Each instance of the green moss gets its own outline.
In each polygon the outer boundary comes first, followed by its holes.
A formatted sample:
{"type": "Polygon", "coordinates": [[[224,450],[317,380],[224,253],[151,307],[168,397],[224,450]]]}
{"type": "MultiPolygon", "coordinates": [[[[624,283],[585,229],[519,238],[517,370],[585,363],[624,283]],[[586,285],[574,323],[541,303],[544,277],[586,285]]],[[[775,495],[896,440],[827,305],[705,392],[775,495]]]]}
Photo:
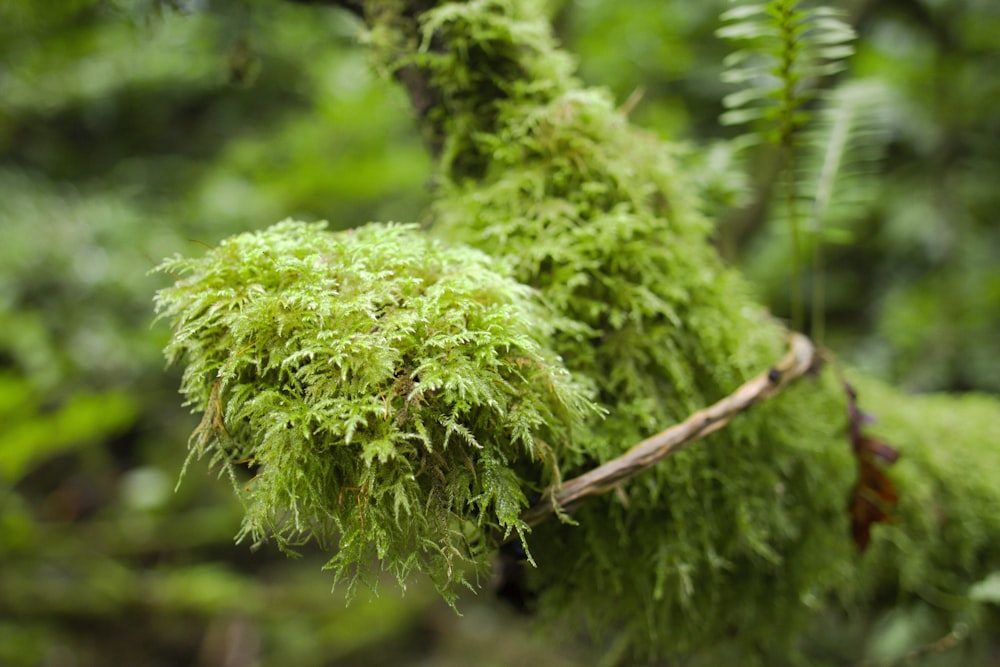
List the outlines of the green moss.
{"type": "MultiPolygon", "coordinates": [[[[163,267],[189,276],[160,294],[160,312],[175,323],[170,355],[187,360],[183,391],[206,415],[193,446],[232,472],[232,462],[251,457],[257,476],[246,485],[246,535],[275,537],[285,547],[312,536],[337,543],[331,567],[352,574],[372,556],[403,580],[412,569],[429,571],[446,595],[466,579],[461,564],[485,565],[500,533],[526,532],[518,517],[527,496],[566,476],[584,471],[729,393],[780,358],[785,331],[756,304],[743,280],[723,265],[706,239],[711,230],[667,144],[632,128],[603,91],[582,89],[529,4],[498,0],[443,4],[416,19],[402,2],[370,3],[375,57],[431,106],[418,110],[438,161],[439,196],[429,215],[436,242],[410,228],[372,226],[338,236],[292,222],[228,241],[202,260],[174,260],[163,267]],[[589,387],[606,417],[587,404],[582,387],[589,387]]],[[[789,653],[816,610],[831,602],[863,601],[865,590],[918,594],[930,585],[958,596],[1000,563],[995,543],[1000,527],[988,513],[997,496],[995,451],[980,457],[933,446],[935,439],[985,438],[996,415],[994,401],[966,399],[950,420],[950,399],[923,399],[897,411],[911,399],[862,382],[862,406],[881,415],[905,458],[890,471],[904,497],[894,524],[876,527],[871,553],[862,560],[851,541],[846,508],[856,469],[847,440],[844,391],[830,372],[797,384],[710,437],[575,511],[572,523],[549,522],[526,539],[534,558],[529,578],[544,617],[579,628],[624,660],[732,649],[743,663],[789,653]],[[982,480],[959,479],[985,460],[982,480]]]]}
{"type": "Polygon", "coordinates": [[[427,240],[412,227],[375,225],[333,235],[319,225],[285,222],[264,231],[230,238],[201,258],[168,260],[160,269],[185,276],[158,294],[158,311],[174,325],[168,355],[185,363],[182,391],[204,418],[192,439],[193,453],[228,472],[247,507],[243,534],[255,539],[273,538],[284,548],[313,537],[336,546],[330,565],[339,575],[365,573],[372,557],[404,581],[412,569],[427,571],[446,594],[465,579],[464,565],[485,566],[498,536],[526,530],[518,515],[527,505],[526,495],[556,480],[555,451],[569,445],[569,431],[588,407],[583,393],[548,348],[546,314],[528,289],[491,270],[488,256],[427,240]],[[246,482],[234,470],[246,463],[255,475],[246,482]]]}

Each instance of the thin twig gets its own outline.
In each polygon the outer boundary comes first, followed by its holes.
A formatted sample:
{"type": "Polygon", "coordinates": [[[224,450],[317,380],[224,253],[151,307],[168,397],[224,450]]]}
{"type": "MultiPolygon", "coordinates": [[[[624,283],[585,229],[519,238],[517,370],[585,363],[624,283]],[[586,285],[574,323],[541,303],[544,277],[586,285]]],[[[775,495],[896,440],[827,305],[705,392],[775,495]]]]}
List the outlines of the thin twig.
{"type": "Polygon", "coordinates": [[[737,415],[751,406],[778,393],[787,385],[813,367],[817,358],[816,348],[807,336],[791,332],[789,351],[776,365],[745,383],[731,394],[714,404],[693,414],[683,421],[639,443],[622,455],[577,477],[568,480],[553,494],[549,494],[522,514],[521,518],[530,526],[536,526],[549,518],[556,511],[570,511],[589,496],[598,495],[614,489],[624,481],[651,467],[665,458],[680,451],[689,444],[725,426],[737,415]]]}

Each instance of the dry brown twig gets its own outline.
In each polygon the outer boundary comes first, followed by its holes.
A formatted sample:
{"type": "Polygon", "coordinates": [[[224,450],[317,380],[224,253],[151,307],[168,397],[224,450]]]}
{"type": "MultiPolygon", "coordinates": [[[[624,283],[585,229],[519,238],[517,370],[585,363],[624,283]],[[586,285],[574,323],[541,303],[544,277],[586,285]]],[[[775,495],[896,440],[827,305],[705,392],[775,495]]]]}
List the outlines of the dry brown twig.
{"type": "Polygon", "coordinates": [[[714,404],[690,415],[687,419],[639,443],[620,456],[577,477],[567,480],[554,492],[544,495],[542,499],[523,513],[521,518],[530,526],[535,526],[546,520],[556,512],[570,511],[588,497],[601,494],[614,489],[623,482],[683,449],[688,445],[724,427],[737,415],[753,405],[778,393],[786,386],[816,365],[818,355],[815,345],[805,336],[791,331],[789,335],[789,351],[777,364],[742,385],[732,393],[714,404]]]}

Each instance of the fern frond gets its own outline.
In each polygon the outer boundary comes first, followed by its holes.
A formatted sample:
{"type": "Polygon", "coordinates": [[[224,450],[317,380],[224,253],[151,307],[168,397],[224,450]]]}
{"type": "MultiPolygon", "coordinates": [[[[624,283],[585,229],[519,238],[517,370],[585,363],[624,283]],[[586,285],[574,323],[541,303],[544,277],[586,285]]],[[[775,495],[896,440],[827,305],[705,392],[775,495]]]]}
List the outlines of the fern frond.
{"type": "Polygon", "coordinates": [[[873,181],[870,177],[883,157],[891,132],[891,93],[883,81],[873,79],[849,80],[825,93],[815,114],[815,120],[807,132],[803,141],[802,176],[799,186],[800,196],[808,200],[810,209],[810,233],[822,239],[835,230],[828,227],[828,223],[846,219],[873,199],[873,181]]]}
{"type": "Polygon", "coordinates": [[[798,185],[798,192],[809,211],[808,229],[812,251],[811,331],[814,338],[821,341],[824,334],[825,287],[823,265],[823,247],[826,242],[850,240],[849,221],[874,199],[876,180],[871,177],[882,158],[891,133],[889,110],[892,106],[888,89],[881,80],[859,80],[846,82],[826,93],[804,142],[802,178],[798,185]]]}
{"type": "MultiPolygon", "coordinates": [[[[803,256],[809,258],[807,289],[811,322],[810,335],[819,342],[823,341],[826,303],[824,254],[829,245],[842,245],[854,242],[854,231],[878,203],[883,180],[878,177],[881,165],[897,124],[893,110],[899,108],[889,87],[883,81],[866,79],[845,82],[821,95],[809,127],[803,130],[796,158],[797,172],[794,183],[794,210],[800,217],[803,256]]],[[[791,248],[787,240],[792,222],[786,207],[777,206],[770,219],[771,229],[768,234],[787,242],[765,244],[768,249],[750,260],[758,277],[773,285],[785,283],[791,248]]]]}
{"type": "Polygon", "coordinates": [[[853,51],[854,30],[840,18],[841,12],[828,7],[803,8],[798,0],[772,0],[766,3],[742,4],[722,14],[721,19],[725,25],[717,31],[717,35],[734,43],[739,48],[724,60],[723,81],[739,85],[740,89],[726,96],[723,101],[727,111],[719,118],[724,125],[740,125],[762,121],[753,136],[780,145],[794,138],[795,134],[810,118],[804,107],[815,98],[819,79],[841,72],[853,51]]]}
{"type": "Polygon", "coordinates": [[[723,101],[727,110],[719,120],[726,125],[757,124],[739,143],[747,145],[763,141],[778,146],[781,150],[785,208],[791,237],[791,315],[793,328],[801,328],[804,322],[802,277],[803,251],[796,192],[796,153],[802,130],[811,117],[805,106],[814,99],[820,79],[842,71],[845,60],[854,52],[851,43],[855,36],[853,29],[841,20],[837,11],[827,7],[806,8],[797,0],[770,0],[770,2],[738,5],[721,16],[725,25],[717,31],[717,35],[741,46],[725,60],[724,81],[741,85],[741,89],[726,96],[723,101]]]}

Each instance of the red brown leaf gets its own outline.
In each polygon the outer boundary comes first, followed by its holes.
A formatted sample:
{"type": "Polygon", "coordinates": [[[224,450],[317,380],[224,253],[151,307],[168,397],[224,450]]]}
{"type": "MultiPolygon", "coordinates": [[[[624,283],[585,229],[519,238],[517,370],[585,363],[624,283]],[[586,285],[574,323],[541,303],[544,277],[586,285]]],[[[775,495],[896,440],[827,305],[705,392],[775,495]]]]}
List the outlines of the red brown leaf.
{"type": "Polygon", "coordinates": [[[889,522],[891,509],[898,503],[899,497],[895,487],[880,463],[892,464],[899,458],[899,452],[885,442],[863,433],[864,426],[874,421],[857,407],[857,393],[849,383],[843,382],[848,401],[847,409],[849,422],[848,435],[858,466],[858,479],[851,493],[849,504],[853,538],[859,550],[863,552],[870,542],[872,524],[889,522]]]}

